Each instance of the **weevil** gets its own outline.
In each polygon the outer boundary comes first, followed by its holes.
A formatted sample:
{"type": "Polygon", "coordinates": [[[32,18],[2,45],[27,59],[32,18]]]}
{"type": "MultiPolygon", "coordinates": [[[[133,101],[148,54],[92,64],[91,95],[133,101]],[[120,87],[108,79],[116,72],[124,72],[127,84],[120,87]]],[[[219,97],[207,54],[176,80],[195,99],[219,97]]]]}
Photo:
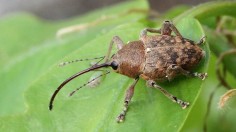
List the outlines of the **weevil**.
{"type": "Polygon", "coordinates": [[[110,43],[109,48],[107,54],[104,58],[105,62],[101,64],[97,63],[87,69],[81,71],[77,73],[70,77],[60,84],[53,94],[50,101],[49,108],[51,111],[53,107],[53,102],[60,89],[73,79],[85,73],[98,69],[105,67],[111,67],[115,72],[129,77],[135,80],[129,87],[126,92],[124,102],[124,107],[122,111],[117,118],[117,122],[121,122],[124,121],[129,105],[134,93],[135,86],[140,78],[146,80],[146,86],[158,89],[166,96],[171,100],[180,105],[184,109],[189,106],[189,102],[186,102],[178,98],[167,91],[161,87],[155,82],[162,80],[171,80],[178,75],[183,75],[193,77],[197,77],[203,80],[207,77],[207,73],[192,72],[191,69],[197,65],[204,56],[205,52],[199,46],[204,43],[205,37],[202,37],[198,43],[183,37],[174,25],[169,21],[164,21],[160,29],[148,28],[142,30],[140,34],[139,40],[129,42],[125,45],[123,42],[118,36],[114,36],[110,43]],[[114,43],[116,44],[118,51],[111,56],[111,51],[114,43]],[[147,32],[154,33],[154,35],[148,35],[147,32]],[[173,31],[175,35],[170,35],[173,31]]]}

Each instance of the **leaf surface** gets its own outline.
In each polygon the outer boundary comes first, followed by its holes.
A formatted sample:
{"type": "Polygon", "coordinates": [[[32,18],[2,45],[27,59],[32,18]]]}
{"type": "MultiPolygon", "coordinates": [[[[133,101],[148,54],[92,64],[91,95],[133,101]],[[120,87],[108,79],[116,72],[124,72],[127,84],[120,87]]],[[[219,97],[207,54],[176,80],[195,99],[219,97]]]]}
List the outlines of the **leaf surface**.
{"type": "MultiPolygon", "coordinates": [[[[170,92],[178,97],[191,103],[190,107],[184,110],[164,96],[160,91],[146,87],[144,80],[140,80],[136,87],[134,96],[130,105],[129,110],[124,123],[118,124],[115,120],[117,115],[121,112],[126,89],[132,83],[132,79],[115,73],[109,74],[98,87],[93,89],[85,88],[81,89],[72,97],[67,97],[71,91],[87,82],[92,73],[84,75],[74,80],[63,89],[60,92],[55,101],[53,112],[48,110],[48,105],[50,97],[59,84],[65,79],[71,75],[88,67],[89,63],[84,62],[64,67],[65,68],[58,68],[55,63],[66,60],[72,60],[76,58],[83,58],[86,56],[101,56],[106,54],[110,40],[115,35],[120,36],[124,42],[138,40],[139,32],[146,27],[143,23],[138,21],[137,16],[123,18],[130,20],[125,23],[114,21],[117,26],[113,28],[109,27],[105,34],[96,35],[97,32],[101,32],[99,25],[91,28],[85,33],[82,32],[77,34],[84,36],[76,39],[73,37],[65,37],[63,41],[53,40],[48,42],[49,46],[45,46],[33,55],[30,55],[2,73],[7,79],[3,80],[7,89],[1,86],[1,90],[5,90],[0,96],[4,101],[15,96],[19,96],[23,92],[25,97],[26,110],[20,103],[21,111],[25,109],[24,113],[9,116],[10,112],[6,112],[8,110],[13,110],[13,112],[20,112],[16,102],[9,104],[9,102],[4,102],[0,105],[8,107],[5,111],[1,111],[2,116],[0,120],[0,126],[1,130],[16,131],[151,131],[155,130],[162,131],[175,131],[181,129],[198,95],[202,85],[202,80],[195,78],[180,77],[170,82],[160,83],[160,85],[170,92]],[[11,88],[20,87],[21,91],[16,92],[11,88]],[[79,48],[76,47],[79,42],[79,48]],[[63,59],[60,59],[64,56],[67,56],[63,59]],[[8,74],[3,74],[7,71],[8,74]],[[23,91],[27,88],[26,92],[23,91]]],[[[178,22],[177,28],[179,29],[183,36],[192,40],[197,41],[204,35],[202,28],[198,21],[192,18],[185,18],[178,22]]],[[[195,70],[201,72],[206,71],[209,57],[209,49],[207,45],[202,46],[206,52],[206,57],[195,70]]],[[[110,23],[105,21],[106,24],[101,23],[101,27],[110,23]]],[[[144,15],[138,15],[140,20],[144,15]]]]}

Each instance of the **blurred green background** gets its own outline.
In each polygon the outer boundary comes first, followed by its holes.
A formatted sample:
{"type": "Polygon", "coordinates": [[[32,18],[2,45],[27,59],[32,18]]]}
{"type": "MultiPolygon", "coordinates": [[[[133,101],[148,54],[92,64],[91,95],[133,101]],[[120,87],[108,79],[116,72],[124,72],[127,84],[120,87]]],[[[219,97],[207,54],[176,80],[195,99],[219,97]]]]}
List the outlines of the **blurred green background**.
{"type": "Polygon", "coordinates": [[[230,1],[214,1],[206,3],[202,1],[188,3],[183,1],[174,2],[168,1],[162,2],[141,0],[137,1],[103,1],[98,3],[89,1],[73,1],[63,2],[59,0],[50,2],[16,1],[12,3],[2,0],[0,5],[3,7],[0,11],[0,84],[0,131],[7,131],[223,131],[236,131],[235,123],[236,111],[235,95],[230,98],[221,110],[218,105],[220,98],[230,89],[235,88],[236,62],[235,55],[225,56],[221,64],[216,64],[220,54],[224,53],[235,48],[236,44],[236,35],[235,31],[236,23],[236,2],[230,1]],[[88,67],[91,62],[82,62],[61,68],[57,66],[61,62],[81,58],[91,58],[104,55],[107,51],[109,42],[114,35],[119,35],[126,42],[138,39],[140,31],[146,27],[160,27],[162,22],[167,19],[173,21],[184,37],[197,41],[203,36],[207,35],[206,44],[202,47],[206,52],[206,57],[196,70],[208,72],[208,78],[203,81],[193,78],[180,77],[172,81],[160,84],[169,91],[179,97],[189,101],[192,105],[184,111],[163,96],[158,90],[147,88],[144,81],[139,82],[130,106],[126,121],[119,125],[114,121],[122,108],[125,91],[132,81],[126,77],[112,73],[102,79],[102,83],[96,88],[91,89],[86,87],[72,97],[68,98],[68,93],[88,81],[96,72],[85,75],[75,80],[61,91],[55,102],[55,107],[53,111],[48,110],[49,100],[53,92],[61,82],[71,75],[88,67]],[[227,74],[222,77],[230,87],[225,87],[217,77],[216,71],[218,67],[227,74]],[[69,28],[75,31],[68,33],[64,30],[69,28]]]}

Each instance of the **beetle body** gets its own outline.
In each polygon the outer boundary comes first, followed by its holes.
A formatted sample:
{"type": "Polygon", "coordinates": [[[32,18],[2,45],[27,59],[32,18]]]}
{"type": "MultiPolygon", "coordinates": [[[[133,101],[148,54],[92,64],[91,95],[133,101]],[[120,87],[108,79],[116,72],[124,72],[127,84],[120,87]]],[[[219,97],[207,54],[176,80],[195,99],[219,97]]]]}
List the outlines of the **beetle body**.
{"type": "MultiPolygon", "coordinates": [[[[204,55],[204,52],[197,44],[190,40],[185,38],[180,38],[179,36],[157,35],[147,36],[141,40],[135,41],[130,42],[117,52],[111,59],[116,62],[119,66],[116,72],[132,78],[136,78],[139,76],[145,80],[156,80],[156,81],[169,79],[167,77],[167,68],[174,64],[181,67],[185,70],[190,70],[200,62],[204,55]]],[[[176,77],[172,74],[172,78],[176,77]]]]}
{"type": "MultiPolygon", "coordinates": [[[[180,105],[184,109],[190,104],[182,100],[171,94],[158,85],[156,81],[169,79],[167,80],[172,80],[175,76],[180,74],[193,77],[197,77],[203,80],[207,77],[207,73],[202,73],[194,72],[190,71],[193,67],[197,65],[204,56],[204,51],[199,47],[204,41],[204,36],[198,43],[183,37],[172,23],[168,21],[165,21],[161,29],[156,29],[148,28],[141,31],[139,40],[135,41],[128,42],[128,44],[124,44],[122,40],[118,36],[114,36],[110,44],[108,52],[105,58],[105,62],[101,64],[96,63],[89,68],[79,72],[75,74],[67,79],[61,84],[59,86],[52,96],[50,102],[49,107],[50,111],[53,107],[53,102],[57,94],[63,86],[75,78],[83,74],[100,68],[107,67],[111,67],[116,72],[134,79],[134,81],[131,86],[127,89],[124,101],[124,107],[122,111],[117,118],[117,122],[122,122],[125,118],[128,108],[130,102],[134,93],[135,86],[140,78],[142,78],[147,81],[147,85],[154,88],[158,89],[166,96],[174,102],[180,105]],[[118,51],[110,58],[112,47],[114,43],[117,45],[118,51]],[[147,32],[157,33],[160,35],[147,35],[147,32]],[[172,31],[175,33],[175,36],[171,35],[172,31]]],[[[72,95],[82,87],[80,87],[73,91],[70,95],[72,95]]]]}

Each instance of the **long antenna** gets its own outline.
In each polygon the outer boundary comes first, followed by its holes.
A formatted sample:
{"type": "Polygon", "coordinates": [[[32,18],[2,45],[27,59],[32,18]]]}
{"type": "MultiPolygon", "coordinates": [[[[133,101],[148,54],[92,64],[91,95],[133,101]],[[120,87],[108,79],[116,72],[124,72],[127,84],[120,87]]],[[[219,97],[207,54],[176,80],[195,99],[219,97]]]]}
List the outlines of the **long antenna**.
{"type": "Polygon", "coordinates": [[[61,83],[57,89],[55,91],[52,96],[50,100],[49,106],[49,110],[52,110],[53,106],[53,102],[55,98],[58,93],[63,87],[64,86],[69,82],[79,76],[90,71],[104,67],[107,67],[111,65],[110,63],[105,63],[98,65],[96,64],[87,69],[84,70],[77,73],[73,75],[67,79],[62,83],[61,83]]]}
{"type": "Polygon", "coordinates": [[[101,59],[101,60],[105,58],[105,56],[103,56],[101,57],[90,58],[84,59],[77,59],[70,61],[60,63],[59,66],[61,66],[61,67],[69,64],[81,61],[87,61],[92,60],[101,59]]]}
{"type": "Polygon", "coordinates": [[[99,78],[110,73],[110,71],[106,71],[108,72],[102,74],[91,80],[81,86],[77,88],[68,95],[71,96],[77,91],[83,87],[94,81],[99,78]]]}

